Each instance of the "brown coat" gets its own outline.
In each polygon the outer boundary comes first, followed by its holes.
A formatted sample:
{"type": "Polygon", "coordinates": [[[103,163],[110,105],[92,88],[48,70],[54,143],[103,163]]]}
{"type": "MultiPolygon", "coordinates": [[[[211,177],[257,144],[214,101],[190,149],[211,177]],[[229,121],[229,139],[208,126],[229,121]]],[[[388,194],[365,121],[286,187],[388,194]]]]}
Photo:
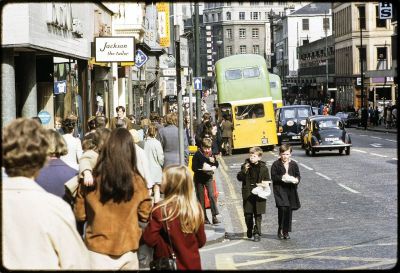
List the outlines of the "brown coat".
{"type": "Polygon", "coordinates": [[[221,123],[222,138],[227,137],[232,137],[232,135],[233,125],[231,121],[227,120],[226,120],[221,123]]]}
{"type": "Polygon", "coordinates": [[[134,186],[134,193],[132,199],[127,202],[115,203],[111,200],[107,202],[103,205],[100,201],[100,191],[98,186],[91,190],[80,184],[79,187],[74,212],[78,221],[87,221],[85,240],[86,245],[89,250],[108,255],[114,255],[119,256],[129,251],[136,251],[139,247],[139,241],[142,232],[140,227],[138,221],[147,222],[152,206],[152,202],[147,189],[146,183],[140,175],[135,174],[132,182],[134,186]]]}

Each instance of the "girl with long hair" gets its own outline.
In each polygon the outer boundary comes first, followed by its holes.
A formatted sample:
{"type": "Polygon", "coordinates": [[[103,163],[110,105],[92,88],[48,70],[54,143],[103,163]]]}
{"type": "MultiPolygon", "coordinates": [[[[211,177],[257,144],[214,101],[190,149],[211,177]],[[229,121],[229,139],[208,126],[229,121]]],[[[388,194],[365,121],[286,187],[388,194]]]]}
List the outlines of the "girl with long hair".
{"type": "Polygon", "coordinates": [[[74,211],[78,221],[87,221],[85,233],[85,242],[90,252],[91,263],[93,269],[107,269],[111,270],[126,269],[135,270],[139,269],[137,253],[141,232],[138,221],[147,222],[152,205],[151,199],[148,193],[146,183],[136,169],[136,152],[132,137],[128,130],[124,128],[116,128],[111,133],[108,141],[101,150],[93,172],[94,180],[94,186],[86,187],[82,182],[79,186],[74,211]]]}
{"type": "Polygon", "coordinates": [[[194,188],[194,184],[189,169],[185,166],[171,165],[164,170],[161,186],[161,190],[164,194],[164,199],[154,206],[149,222],[145,229],[143,236],[144,242],[149,246],[154,248],[154,253],[153,258],[170,257],[173,251],[176,257],[177,265],[177,270],[201,270],[201,263],[199,250],[206,242],[206,237],[204,227],[204,213],[197,199],[194,188]],[[167,232],[166,221],[168,225],[168,234],[167,232]],[[171,246],[169,242],[168,235],[172,244],[171,246]]]}

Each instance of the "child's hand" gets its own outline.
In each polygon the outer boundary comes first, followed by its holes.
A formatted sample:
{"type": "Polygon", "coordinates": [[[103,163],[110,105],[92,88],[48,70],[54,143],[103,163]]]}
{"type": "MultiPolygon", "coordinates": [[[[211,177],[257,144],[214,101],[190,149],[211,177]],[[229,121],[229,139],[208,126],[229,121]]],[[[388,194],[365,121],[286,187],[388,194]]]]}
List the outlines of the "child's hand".
{"type": "Polygon", "coordinates": [[[215,161],[214,157],[209,157],[210,162],[214,163],[215,161]]]}
{"type": "Polygon", "coordinates": [[[244,168],[245,166],[245,171],[247,171],[249,169],[250,165],[249,163],[245,163],[244,168]]]}
{"type": "Polygon", "coordinates": [[[88,187],[93,185],[94,183],[93,177],[91,172],[89,170],[85,170],[84,173],[84,185],[88,187]]]}

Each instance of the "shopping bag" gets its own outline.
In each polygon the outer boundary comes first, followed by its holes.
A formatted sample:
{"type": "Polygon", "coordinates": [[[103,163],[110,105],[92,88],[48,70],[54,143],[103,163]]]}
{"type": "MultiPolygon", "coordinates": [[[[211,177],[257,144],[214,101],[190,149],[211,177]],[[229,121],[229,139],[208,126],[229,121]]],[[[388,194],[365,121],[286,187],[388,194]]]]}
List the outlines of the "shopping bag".
{"type": "MultiPolygon", "coordinates": [[[[208,196],[208,192],[205,186],[204,187],[204,194],[205,206],[206,210],[208,208],[210,208],[210,201],[208,196]]],[[[212,185],[214,192],[214,198],[217,203],[217,201],[219,193],[217,190],[216,186],[216,182],[213,178],[212,185]]]]}

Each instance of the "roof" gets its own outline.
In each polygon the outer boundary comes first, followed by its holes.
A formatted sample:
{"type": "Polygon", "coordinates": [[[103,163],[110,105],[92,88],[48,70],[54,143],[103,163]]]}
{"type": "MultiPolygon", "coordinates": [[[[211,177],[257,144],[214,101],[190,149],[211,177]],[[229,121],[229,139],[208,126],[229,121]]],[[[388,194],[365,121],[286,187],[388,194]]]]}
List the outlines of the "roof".
{"type": "Polygon", "coordinates": [[[326,2],[327,3],[321,2],[322,3],[316,2],[315,2],[307,5],[291,13],[290,15],[303,15],[320,14],[329,13],[329,11],[332,7],[332,3],[326,2]]]}
{"type": "Polygon", "coordinates": [[[337,120],[341,120],[341,118],[336,116],[328,115],[316,115],[318,116],[313,116],[309,117],[309,119],[314,121],[327,120],[333,120],[331,119],[337,120]]]}

